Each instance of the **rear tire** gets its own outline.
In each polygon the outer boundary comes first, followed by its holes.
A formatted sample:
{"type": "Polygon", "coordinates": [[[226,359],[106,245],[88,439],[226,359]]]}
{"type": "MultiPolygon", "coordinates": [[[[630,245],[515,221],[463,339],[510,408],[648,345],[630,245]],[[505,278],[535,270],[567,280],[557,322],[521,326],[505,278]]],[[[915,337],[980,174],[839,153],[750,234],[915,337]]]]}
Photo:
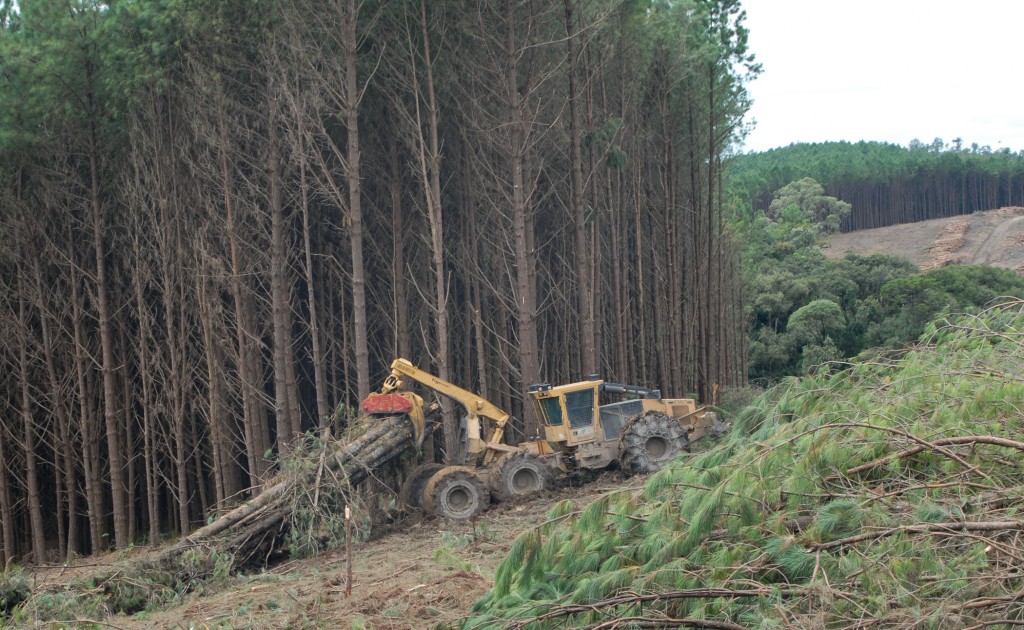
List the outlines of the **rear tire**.
{"type": "Polygon", "coordinates": [[[514,497],[524,496],[537,493],[546,489],[549,484],[550,468],[539,456],[527,451],[519,451],[506,453],[500,457],[492,469],[490,477],[491,492],[499,501],[506,501],[514,497]]]}
{"type": "Polygon", "coordinates": [[[442,464],[427,462],[415,467],[403,483],[400,492],[400,498],[402,509],[411,510],[424,508],[424,491],[430,478],[445,466],[442,464]]]}
{"type": "Polygon", "coordinates": [[[455,520],[467,520],[485,511],[488,507],[490,496],[480,477],[470,468],[459,466],[450,466],[441,469],[430,478],[424,490],[424,501],[427,512],[455,520]]]}
{"type": "Polygon", "coordinates": [[[632,417],[622,429],[619,446],[619,457],[622,468],[627,474],[640,474],[657,472],[677,457],[688,445],[686,434],[678,422],[663,412],[649,411],[632,417]]]}

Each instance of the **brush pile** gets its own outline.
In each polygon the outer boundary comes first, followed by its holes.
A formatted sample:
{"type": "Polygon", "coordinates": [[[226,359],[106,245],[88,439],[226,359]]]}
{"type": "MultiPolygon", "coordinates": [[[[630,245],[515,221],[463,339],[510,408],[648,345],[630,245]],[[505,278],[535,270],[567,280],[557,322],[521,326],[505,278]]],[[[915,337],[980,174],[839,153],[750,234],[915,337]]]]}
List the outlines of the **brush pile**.
{"type": "Polygon", "coordinates": [[[966,236],[970,229],[970,220],[966,218],[960,218],[950,222],[928,250],[929,257],[920,267],[922,271],[943,267],[953,264],[959,264],[963,262],[964,257],[958,253],[966,242],[966,236]]]}
{"type": "Polygon", "coordinates": [[[642,493],[612,492],[577,513],[567,504],[554,507],[547,523],[519,537],[498,572],[493,589],[477,604],[465,628],[639,627],[764,628],[954,628],[1024,625],[1024,303],[1019,300],[930,326],[919,344],[899,357],[861,357],[856,363],[779,385],[742,412],[728,441],[710,451],[681,461],[649,478],[642,493]]]}

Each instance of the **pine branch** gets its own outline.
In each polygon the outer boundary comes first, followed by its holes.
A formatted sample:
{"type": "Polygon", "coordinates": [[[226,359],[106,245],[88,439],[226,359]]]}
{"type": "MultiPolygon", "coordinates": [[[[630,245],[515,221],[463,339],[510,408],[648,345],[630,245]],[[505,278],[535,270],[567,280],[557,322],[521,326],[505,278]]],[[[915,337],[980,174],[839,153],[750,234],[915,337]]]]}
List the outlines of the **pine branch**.
{"type": "Polygon", "coordinates": [[[994,436],[960,436],[956,437],[943,438],[876,459],[846,471],[847,476],[861,473],[886,464],[896,459],[902,459],[935,447],[969,444],[988,444],[997,445],[1024,451],[1024,443],[994,436]]]}
{"type": "Polygon", "coordinates": [[[885,530],[876,531],[827,542],[814,544],[806,548],[810,551],[816,551],[832,549],[847,546],[861,542],[876,540],[903,533],[956,533],[960,531],[991,531],[1024,530],[1024,521],[992,521],[971,523],[957,522],[933,523],[901,526],[885,530]]]}
{"type": "Polygon", "coordinates": [[[619,628],[670,628],[674,627],[685,628],[694,628],[716,630],[747,630],[744,626],[725,621],[716,621],[710,620],[642,617],[623,617],[594,624],[584,627],[584,630],[615,630],[619,628]]]}
{"type": "MultiPolygon", "coordinates": [[[[523,628],[531,624],[588,612],[593,612],[625,605],[684,599],[736,599],[772,596],[791,598],[817,594],[822,589],[814,588],[782,589],[761,588],[755,589],[699,588],[701,589],[688,589],[642,595],[634,593],[615,596],[589,604],[577,604],[560,606],[547,613],[518,621],[507,626],[512,629],[523,628]]],[[[695,627],[736,628],[741,626],[690,626],[695,627]]],[[[700,623],[718,623],[702,621],[700,623]]],[[[686,622],[694,620],[677,620],[686,622]]]]}

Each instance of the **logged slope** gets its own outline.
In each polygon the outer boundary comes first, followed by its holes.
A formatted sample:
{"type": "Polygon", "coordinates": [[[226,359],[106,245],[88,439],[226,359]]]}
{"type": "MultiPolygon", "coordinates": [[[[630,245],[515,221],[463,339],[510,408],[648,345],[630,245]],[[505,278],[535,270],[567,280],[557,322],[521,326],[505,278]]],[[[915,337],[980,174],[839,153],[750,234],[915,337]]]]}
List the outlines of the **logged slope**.
{"type": "Polygon", "coordinates": [[[1024,208],[1010,207],[974,214],[903,224],[839,234],[830,237],[828,246],[822,250],[829,258],[838,258],[850,253],[865,255],[880,253],[900,256],[908,259],[923,269],[953,264],[990,264],[1024,273],[1024,208]]]}
{"type": "Polygon", "coordinates": [[[865,360],[843,371],[784,382],[742,414],[728,443],[652,476],[641,493],[626,491],[602,498],[579,512],[556,506],[548,524],[521,535],[497,573],[494,587],[477,605],[467,628],[512,627],[585,626],[603,621],[602,628],[672,625],[700,627],[965,627],[1003,620],[1024,621],[1024,514],[1020,514],[1024,492],[1024,301],[1016,301],[931,329],[925,341],[900,358],[865,360]]]}

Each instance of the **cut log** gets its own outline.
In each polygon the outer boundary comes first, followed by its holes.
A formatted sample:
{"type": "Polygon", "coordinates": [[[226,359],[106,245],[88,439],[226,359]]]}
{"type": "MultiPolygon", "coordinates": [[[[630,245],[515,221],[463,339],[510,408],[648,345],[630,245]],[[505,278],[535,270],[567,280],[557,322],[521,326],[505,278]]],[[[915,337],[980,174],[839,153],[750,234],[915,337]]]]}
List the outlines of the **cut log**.
{"type": "MultiPolygon", "coordinates": [[[[159,554],[155,562],[161,569],[173,571],[186,553],[199,548],[205,548],[220,558],[231,558],[234,567],[250,564],[252,559],[265,557],[270,554],[287,530],[293,491],[300,487],[313,484],[317,473],[314,469],[307,479],[287,475],[245,503],[189,535],[159,554]]],[[[322,477],[326,479],[342,479],[350,489],[356,487],[372,473],[414,446],[414,426],[408,416],[403,414],[383,417],[365,417],[359,422],[367,427],[366,432],[353,441],[332,443],[324,460],[325,466],[335,474],[322,477]]]]}

